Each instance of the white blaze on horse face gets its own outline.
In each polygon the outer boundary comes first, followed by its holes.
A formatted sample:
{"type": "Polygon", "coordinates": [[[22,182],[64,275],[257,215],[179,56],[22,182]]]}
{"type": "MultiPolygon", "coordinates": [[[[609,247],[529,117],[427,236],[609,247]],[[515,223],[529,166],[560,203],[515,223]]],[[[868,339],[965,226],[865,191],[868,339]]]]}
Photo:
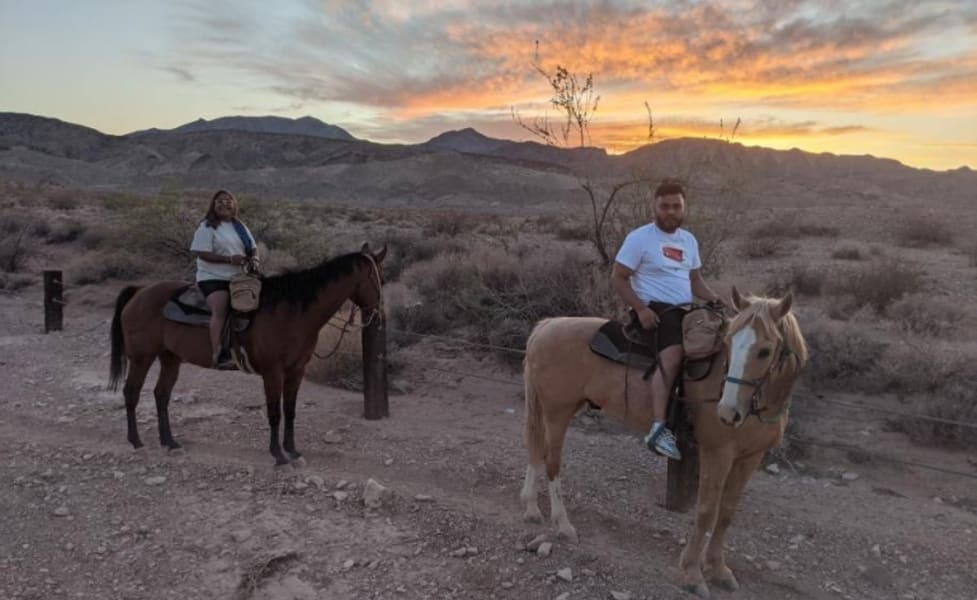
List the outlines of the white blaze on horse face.
{"type": "MultiPolygon", "coordinates": [[[[727,376],[740,379],[744,377],[746,365],[752,349],[757,340],[756,331],[751,327],[745,327],[733,336],[730,345],[730,364],[727,376]]],[[[733,412],[737,410],[737,400],[739,396],[741,384],[727,382],[724,386],[722,398],[719,405],[720,417],[727,415],[732,418],[733,412]]]]}

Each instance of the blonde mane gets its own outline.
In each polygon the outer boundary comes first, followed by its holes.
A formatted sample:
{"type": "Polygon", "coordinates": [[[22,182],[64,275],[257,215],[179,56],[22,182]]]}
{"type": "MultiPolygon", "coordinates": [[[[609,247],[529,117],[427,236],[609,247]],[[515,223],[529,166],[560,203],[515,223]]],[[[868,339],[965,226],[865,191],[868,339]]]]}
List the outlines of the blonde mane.
{"type": "Polygon", "coordinates": [[[779,298],[749,297],[744,299],[749,302],[749,306],[738,313],[731,323],[727,336],[731,338],[736,333],[746,327],[755,325],[764,335],[783,341],[793,354],[792,358],[796,361],[796,368],[801,368],[807,362],[808,356],[807,346],[794,315],[791,311],[780,320],[779,325],[774,321],[771,310],[780,302],[779,298]]]}

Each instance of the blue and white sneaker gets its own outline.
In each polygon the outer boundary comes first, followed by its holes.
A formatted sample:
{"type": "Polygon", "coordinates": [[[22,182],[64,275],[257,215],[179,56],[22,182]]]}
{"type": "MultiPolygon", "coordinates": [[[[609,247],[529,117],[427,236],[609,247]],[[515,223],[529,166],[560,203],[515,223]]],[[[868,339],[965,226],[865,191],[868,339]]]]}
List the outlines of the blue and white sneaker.
{"type": "Polygon", "coordinates": [[[681,460],[682,456],[677,447],[675,438],[672,432],[659,422],[654,424],[648,434],[644,439],[645,444],[649,449],[670,459],[677,460],[681,460]]]}

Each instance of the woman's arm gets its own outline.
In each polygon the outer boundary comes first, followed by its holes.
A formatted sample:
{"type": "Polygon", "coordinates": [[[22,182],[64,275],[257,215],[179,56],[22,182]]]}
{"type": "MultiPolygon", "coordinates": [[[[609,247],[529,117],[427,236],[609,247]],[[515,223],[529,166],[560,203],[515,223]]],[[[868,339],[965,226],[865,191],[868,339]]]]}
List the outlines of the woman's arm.
{"type": "Polygon", "coordinates": [[[243,264],[246,260],[244,256],[238,255],[227,256],[215,252],[199,251],[193,251],[192,254],[195,258],[198,258],[207,262],[222,264],[228,264],[239,265],[243,264]]]}

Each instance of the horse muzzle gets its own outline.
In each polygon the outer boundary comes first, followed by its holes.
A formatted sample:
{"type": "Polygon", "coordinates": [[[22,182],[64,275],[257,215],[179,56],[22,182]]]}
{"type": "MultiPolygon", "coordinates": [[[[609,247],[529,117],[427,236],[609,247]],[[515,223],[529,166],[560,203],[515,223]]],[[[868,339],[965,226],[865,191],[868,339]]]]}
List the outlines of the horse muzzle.
{"type": "Polygon", "coordinates": [[[720,403],[717,409],[718,419],[725,425],[733,427],[738,427],[742,425],[745,420],[745,414],[743,414],[735,404],[731,405],[720,403]]]}

